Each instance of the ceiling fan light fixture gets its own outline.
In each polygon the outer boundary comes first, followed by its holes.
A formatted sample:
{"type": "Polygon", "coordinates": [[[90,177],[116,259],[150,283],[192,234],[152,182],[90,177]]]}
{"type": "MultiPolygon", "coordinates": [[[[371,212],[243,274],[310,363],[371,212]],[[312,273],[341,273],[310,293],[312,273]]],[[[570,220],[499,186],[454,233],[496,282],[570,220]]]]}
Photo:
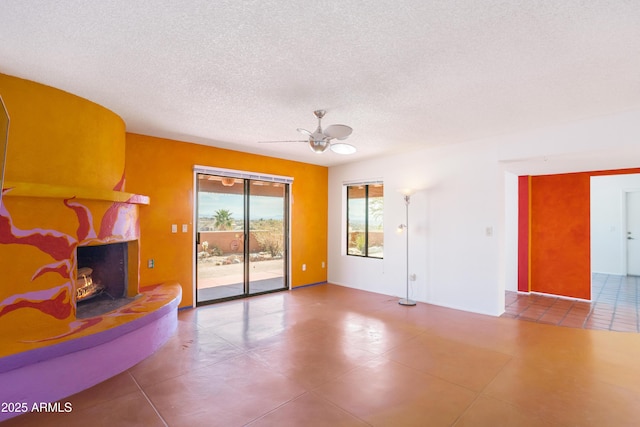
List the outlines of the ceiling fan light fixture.
{"type": "Polygon", "coordinates": [[[355,147],[353,145],[345,143],[335,143],[331,144],[331,149],[334,153],[347,155],[348,154],[352,154],[356,152],[357,151],[355,147]]]}
{"type": "Polygon", "coordinates": [[[329,142],[325,140],[318,140],[310,139],[309,142],[309,146],[311,150],[315,153],[320,154],[324,152],[328,147],[329,149],[329,142]]]}
{"type": "Polygon", "coordinates": [[[313,153],[320,154],[326,152],[330,147],[333,152],[340,154],[351,154],[356,152],[356,148],[353,145],[340,142],[331,143],[336,140],[340,141],[350,136],[353,131],[351,127],[339,124],[327,126],[323,131],[321,121],[327,111],[323,110],[315,110],[314,114],[318,120],[318,124],[316,129],[313,133],[303,128],[297,128],[297,131],[308,137],[308,139],[296,140],[264,141],[257,141],[261,143],[288,142],[306,142],[313,153]]]}

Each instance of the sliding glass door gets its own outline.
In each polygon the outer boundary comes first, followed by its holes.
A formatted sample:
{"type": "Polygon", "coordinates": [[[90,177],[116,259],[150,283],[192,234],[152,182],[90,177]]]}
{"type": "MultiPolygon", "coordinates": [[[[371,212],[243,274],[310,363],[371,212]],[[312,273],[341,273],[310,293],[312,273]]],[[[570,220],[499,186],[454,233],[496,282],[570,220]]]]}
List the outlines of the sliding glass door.
{"type": "Polygon", "coordinates": [[[247,268],[249,280],[249,293],[253,294],[287,287],[286,272],[286,250],[287,234],[286,225],[288,221],[287,209],[288,203],[287,184],[277,183],[255,180],[250,180],[248,212],[249,238],[248,242],[249,254],[247,268]]]}
{"type": "Polygon", "coordinates": [[[201,304],[287,289],[288,285],[287,273],[289,184],[265,180],[230,177],[203,173],[197,173],[197,221],[196,278],[197,304],[201,304]]]}

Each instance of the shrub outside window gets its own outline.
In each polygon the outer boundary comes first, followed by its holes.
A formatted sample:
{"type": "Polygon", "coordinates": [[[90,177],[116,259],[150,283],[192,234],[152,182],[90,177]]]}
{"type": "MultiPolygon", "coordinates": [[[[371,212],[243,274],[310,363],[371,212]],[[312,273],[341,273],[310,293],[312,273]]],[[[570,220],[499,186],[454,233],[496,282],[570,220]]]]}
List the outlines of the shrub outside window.
{"type": "Polygon", "coordinates": [[[383,258],[384,239],[383,228],[383,203],[384,187],[382,183],[370,184],[347,185],[347,255],[377,258],[383,258]]]}

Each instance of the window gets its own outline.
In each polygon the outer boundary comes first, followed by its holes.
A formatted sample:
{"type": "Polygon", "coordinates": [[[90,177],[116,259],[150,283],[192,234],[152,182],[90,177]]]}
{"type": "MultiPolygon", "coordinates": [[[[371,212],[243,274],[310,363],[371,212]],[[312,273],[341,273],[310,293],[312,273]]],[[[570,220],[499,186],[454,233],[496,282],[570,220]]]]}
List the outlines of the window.
{"type": "Polygon", "coordinates": [[[347,185],[347,255],[377,258],[383,258],[384,237],[383,230],[383,199],[384,187],[382,183],[369,184],[347,185]]]}

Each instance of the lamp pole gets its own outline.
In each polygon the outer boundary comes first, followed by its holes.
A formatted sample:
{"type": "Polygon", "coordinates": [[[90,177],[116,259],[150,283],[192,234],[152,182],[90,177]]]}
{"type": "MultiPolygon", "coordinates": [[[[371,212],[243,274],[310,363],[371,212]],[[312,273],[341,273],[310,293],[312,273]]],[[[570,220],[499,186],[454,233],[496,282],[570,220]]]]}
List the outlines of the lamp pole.
{"type": "Polygon", "coordinates": [[[409,299],[409,214],[410,194],[404,194],[405,206],[405,223],[404,227],[406,231],[406,299],[401,299],[397,302],[401,305],[408,306],[415,306],[416,302],[409,299]]]}

